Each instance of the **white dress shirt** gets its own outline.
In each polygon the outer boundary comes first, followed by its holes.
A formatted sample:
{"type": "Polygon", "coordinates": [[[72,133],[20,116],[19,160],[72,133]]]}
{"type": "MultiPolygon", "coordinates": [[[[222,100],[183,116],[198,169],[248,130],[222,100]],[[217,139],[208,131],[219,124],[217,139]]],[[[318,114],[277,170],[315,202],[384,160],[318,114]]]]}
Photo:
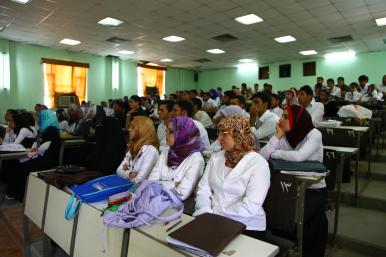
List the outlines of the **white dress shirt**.
{"type": "Polygon", "coordinates": [[[164,122],[165,121],[160,121],[160,122],[157,128],[157,134],[159,141],[160,145],[159,150],[160,152],[165,150],[169,149],[169,147],[166,142],[166,136],[165,138],[166,130],[166,126],[164,122]]]}
{"type": "MultiPolygon", "coordinates": [[[[323,152],[322,135],[320,131],[315,128],[309,132],[301,142],[299,142],[295,149],[290,145],[285,136],[283,136],[280,140],[275,136],[272,137],[267,144],[260,150],[260,154],[267,160],[272,159],[277,159],[296,162],[309,161],[316,161],[323,162],[323,152]]],[[[326,187],[325,181],[323,178],[321,181],[310,186],[309,188],[322,188],[326,187]]]]}
{"type": "Polygon", "coordinates": [[[153,169],[148,179],[154,181],[159,181],[161,184],[170,189],[182,200],[189,198],[193,191],[199,179],[203,172],[204,168],[204,160],[202,154],[198,152],[193,153],[187,157],[183,161],[178,167],[168,167],[167,162],[168,150],[161,152],[161,153],[157,163],[153,169]]]}
{"type": "Polygon", "coordinates": [[[341,89],[339,87],[335,86],[331,89],[330,94],[331,96],[338,97],[340,98],[341,96],[341,89]]]}
{"type": "Polygon", "coordinates": [[[59,122],[59,130],[62,132],[66,131],[67,132],[69,131],[69,127],[68,122],[67,120],[62,120],[64,121],[59,122]]]}
{"type": "Polygon", "coordinates": [[[158,160],[159,156],[158,150],[154,146],[150,145],[143,145],[135,159],[133,161],[130,151],[128,151],[122,162],[118,168],[116,172],[119,176],[125,179],[129,179],[129,172],[138,172],[137,176],[131,180],[135,183],[139,183],[148,178],[149,175],[158,160]],[[128,165],[128,170],[123,169],[124,164],[128,165]]]}
{"type": "Polygon", "coordinates": [[[199,183],[196,199],[196,210],[192,216],[196,216],[206,212],[221,215],[238,221],[243,223],[247,226],[247,230],[255,230],[262,231],[266,230],[266,217],[264,209],[262,207],[270,185],[270,172],[268,164],[266,160],[256,152],[251,152],[245,155],[233,169],[229,168],[225,166],[225,151],[214,153],[206,167],[204,174],[199,183]]]}
{"type": "Polygon", "coordinates": [[[21,144],[25,138],[36,138],[38,133],[37,132],[35,128],[36,127],[30,126],[31,130],[30,130],[26,128],[21,128],[17,136],[12,129],[11,131],[6,133],[4,137],[3,144],[7,144],[11,143],[16,144],[21,144]]]}
{"type": "Polygon", "coordinates": [[[276,125],[279,119],[280,119],[276,114],[271,112],[270,110],[266,110],[261,117],[259,117],[257,122],[255,123],[259,123],[261,124],[258,128],[254,127],[251,128],[252,133],[254,134],[255,138],[259,140],[265,138],[269,138],[273,136],[275,134],[276,130],[276,125]]]}
{"type": "Polygon", "coordinates": [[[207,113],[204,111],[201,110],[197,111],[193,118],[198,121],[206,128],[214,128],[214,125],[211,119],[207,113]]]}
{"type": "Polygon", "coordinates": [[[311,115],[312,121],[315,125],[315,122],[319,122],[323,120],[324,112],[324,107],[323,103],[317,102],[316,102],[314,98],[313,98],[310,104],[305,108],[309,113],[311,115]]]}
{"type": "Polygon", "coordinates": [[[271,112],[275,113],[279,118],[282,117],[283,111],[283,109],[278,106],[279,107],[276,107],[272,109],[271,108],[271,112]]]}
{"type": "Polygon", "coordinates": [[[345,101],[352,102],[358,102],[360,100],[361,96],[361,94],[357,91],[350,91],[345,94],[345,101]]]}
{"type": "Polygon", "coordinates": [[[382,100],[383,96],[383,94],[382,93],[378,93],[377,89],[376,91],[375,89],[372,93],[372,94],[367,93],[362,96],[361,98],[361,102],[374,101],[378,101],[382,100]]]}
{"type": "Polygon", "coordinates": [[[218,105],[216,101],[211,98],[209,98],[208,101],[204,101],[202,109],[207,110],[205,109],[218,108],[218,105]]]}

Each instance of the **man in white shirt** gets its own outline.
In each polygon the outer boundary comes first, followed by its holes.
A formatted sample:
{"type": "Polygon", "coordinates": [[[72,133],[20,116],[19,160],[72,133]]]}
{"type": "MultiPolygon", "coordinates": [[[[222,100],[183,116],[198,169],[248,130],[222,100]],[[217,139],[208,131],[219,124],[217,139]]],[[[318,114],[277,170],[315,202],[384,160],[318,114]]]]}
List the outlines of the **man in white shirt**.
{"type": "Polygon", "coordinates": [[[327,87],[329,91],[330,97],[335,98],[341,98],[341,90],[340,88],[335,86],[334,80],[331,78],[327,80],[327,87]]]}
{"type": "Polygon", "coordinates": [[[271,112],[275,113],[279,118],[282,116],[283,112],[283,109],[279,106],[281,105],[280,96],[276,94],[272,94],[271,105],[271,112]]]}
{"type": "Polygon", "coordinates": [[[349,87],[349,91],[345,94],[345,98],[344,100],[351,103],[356,103],[360,100],[361,96],[361,94],[357,91],[359,86],[356,82],[352,82],[349,87]]]}
{"type": "Polygon", "coordinates": [[[192,98],[191,101],[193,105],[193,119],[198,121],[206,128],[214,128],[214,125],[211,119],[207,113],[205,111],[201,110],[201,101],[197,98],[192,98]]]}
{"type": "Polygon", "coordinates": [[[379,92],[383,95],[383,99],[386,100],[386,75],[384,75],[382,79],[382,86],[381,84],[378,88],[379,92]]]}
{"type": "MultiPolygon", "coordinates": [[[[172,117],[181,116],[186,116],[192,118],[193,118],[193,106],[191,102],[189,101],[180,100],[174,104],[172,113],[172,117]]],[[[204,149],[202,153],[205,157],[209,157],[210,156],[212,151],[211,149],[210,142],[208,136],[208,134],[205,128],[199,121],[195,120],[193,120],[193,121],[199,130],[202,144],[204,147],[204,149]]]]}
{"type": "Polygon", "coordinates": [[[359,86],[358,91],[360,94],[365,95],[363,94],[367,93],[368,85],[369,85],[368,83],[369,79],[366,75],[362,75],[358,77],[359,86]]]}
{"type": "Polygon", "coordinates": [[[367,94],[366,92],[361,98],[361,102],[376,101],[381,101],[382,97],[383,97],[382,93],[380,93],[375,89],[375,85],[373,84],[372,84],[368,86],[367,94]]]}
{"type": "Polygon", "coordinates": [[[246,102],[244,96],[240,95],[236,95],[235,97],[231,99],[231,105],[235,105],[239,106],[242,110],[242,116],[244,116],[249,122],[250,116],[250,115],[245,109],[246,102]]]}
{"type": "Polygon", "coordinates": [[[301,87],[299,91],[298,100],[300,105],[302,106],[308,111],[312,118],[312,121],[314,124],[318,122],[322,121],[324,114],[324,106],[321,102],[316,102],[313,96],[313,91],[310,86],[306,85],[302,87],[301,87]]]}
{"type": "Polygon", "coordinates": [[[227,90],[229,91],[225,91],[223,97],[221,101],[222,105],[213,118],[214,123],[218,123],[224,116],[222,112],[223,109],[228,106],[231,105],[231,99],[235,97],[235,93],[231,90],[227,90]]]}
{"type": "Polygon", "coordinates": [[[157,134],[159,141],[160,145],[159,150],[162,151],[166,149],[168,149],[168,144],[167,146],[165,135],[167,126],[170,122],[172,117],[173,102],[169,100],[164,100],[159,103],[158,111],[160,123],[157,128],[157,134]]]}
{"type": "Polygon", "coordinates": [[[276,132],[275,128],[277,123],[280,118],[275,114],[270,111],[271,101],[271,96],[266,92],[259,92],[254,94],[252,98],[252,105],[250,109],[250,120],[251,130],[257,140],[268,138],[272,137],[276,132]]]}
{"type": "Polygon", "coordinates": [[[203,104],[202,109],[208,113],[216,113],[218,109],[218,107],[217,102],[210,97],[210,93],[208,92],[204,92],[203,95],[203,104]]]}

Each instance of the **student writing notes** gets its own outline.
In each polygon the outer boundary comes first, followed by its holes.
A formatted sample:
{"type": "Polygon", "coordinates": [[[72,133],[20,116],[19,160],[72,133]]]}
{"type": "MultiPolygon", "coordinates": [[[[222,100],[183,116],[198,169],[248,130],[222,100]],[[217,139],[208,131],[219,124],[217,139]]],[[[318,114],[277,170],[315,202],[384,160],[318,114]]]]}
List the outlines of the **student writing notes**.
{"type": "Polygon", "coordinates": [[[264,158],[257,153],[254,144],[253,136],[248,122],[245,118],[239,115],[234,115],[222,119],[218,125],[219,135],[218,140],[222,147],[223,151],[217,152],[212,156],[208,163],[203,176],[198,186],[198,190],[196,200],[196,212],[192,215],[196,216],[206,212],[221,215],[236,220],[245,224],[247,228],[245,234],[260,239],[264,239],[266,227],[266,217],[265,212],[262,206],[270,185],[270,173],[268,164],[264,158]]]}
{"type": "Polygon", "coordinates": [[[146,180],[157,161],[159,157],[158,151],[159,143],[153,122],[150,118],[143,116],[135,116],[129,128],[130,140],[127,153],[117,170],[117,175],[124,178],[129,179],[136,183],[142,182],[145,178],[146,180]]]}
{"type": "Polygon", "coordinates": [[[154,180],[158,181],[165,186],[173,191],[181,200],[185,200],[190,196],[202,173],[204,168],[204,160],[201,153],[203,146],[200,137],[200,132],[192,119],[185,116],[177,116],[168,124],[166,132],[166,141],[170,148],[161,152],[160,157],[156,165],[150,175],[148,180],[154,180]]]}
{"type": "MultiPolygon", "coordinates": [[[[293,105],[287,107],[278,123],[276,127],[276,132],[275,136],[271,138],[267,145],[262,148],[260,152],[263,157],[267,159],[278,159],[297,162],[306,161],[323,161],[323,153],[322,136],[320,132],[314,128],[310,114],[302,107],[293,105]]],[[[303,245],[303,257],[323,257],[326,245],[328,224],[324,209],[326,202],[325,180],[323,178],[321,181],[312,185],[306,190],[304,216],[303,245]]]]}

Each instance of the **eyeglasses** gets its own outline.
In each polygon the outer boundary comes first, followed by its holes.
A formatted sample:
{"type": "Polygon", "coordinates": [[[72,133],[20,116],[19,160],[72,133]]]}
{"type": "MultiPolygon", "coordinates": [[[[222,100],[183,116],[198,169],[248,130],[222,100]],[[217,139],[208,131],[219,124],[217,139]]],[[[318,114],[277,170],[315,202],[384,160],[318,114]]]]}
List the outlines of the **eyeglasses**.
{"type": "Polygon", "coordinates": [[[218,132],[217,130],[217,135],[220,136],[224,136],[228,134],[229,134],[231,133],[227,131],[223,131],[219,130],[218,132]]]}

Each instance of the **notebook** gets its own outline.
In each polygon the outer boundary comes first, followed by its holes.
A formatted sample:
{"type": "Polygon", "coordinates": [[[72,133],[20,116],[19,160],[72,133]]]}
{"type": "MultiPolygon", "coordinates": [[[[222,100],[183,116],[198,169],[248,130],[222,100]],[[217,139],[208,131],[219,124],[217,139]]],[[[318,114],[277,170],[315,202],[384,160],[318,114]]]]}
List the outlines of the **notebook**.
{"type": "Polygon", "coordinates": [[[219,255],[221,252],[231,241],[245,230],[246,226],[242,223],[216,214],[204,213],[177,230],[169,234],[167,238],[168,243],[178,248],[195,254],[201,256],[210,257],[219,255]]]}
{"type": "Polygon", "coordinates": [[[325,166],[321,163],[317,161],[292,162],[281,160],[270,160],[270,167],[274,170],[279,170],[282,172],[280,173],[296,175],[313,176],[325,176],[327,175],[327,171],[325,166]]]}

